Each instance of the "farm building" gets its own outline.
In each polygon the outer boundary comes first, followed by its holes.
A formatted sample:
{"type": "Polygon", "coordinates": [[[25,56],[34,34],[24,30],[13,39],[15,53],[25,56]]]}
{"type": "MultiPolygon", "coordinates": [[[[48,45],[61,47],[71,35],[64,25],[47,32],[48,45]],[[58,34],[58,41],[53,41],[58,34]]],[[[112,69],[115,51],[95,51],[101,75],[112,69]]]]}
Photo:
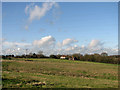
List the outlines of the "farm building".
{"type": "Polygon", "coordinates": [[[71,60],[75,60],[75,57],[71,56],[62,55],[60,58],[61,59],[66,59],[71,60]]]}
{"type": "Polygon", "coordinates": [[[67,56],[63,55],[59,58],[62,59],[66,59],[66,57],[67,56]]]}

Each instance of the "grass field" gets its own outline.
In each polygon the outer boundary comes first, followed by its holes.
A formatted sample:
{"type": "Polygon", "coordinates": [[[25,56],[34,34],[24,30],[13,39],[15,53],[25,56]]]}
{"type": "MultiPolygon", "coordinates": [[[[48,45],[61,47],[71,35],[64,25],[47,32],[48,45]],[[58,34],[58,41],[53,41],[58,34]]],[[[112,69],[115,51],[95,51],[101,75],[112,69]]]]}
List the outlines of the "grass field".
{"type": "Polygon", "coordinates": [[[118,65],[116,64],[111,64],[97,63],[81,61],[74,61],[55,59],[29,59],[29,61],[24,61],[27,59],[13,59],[11,60],[3,60],[2,63],[2,71],[3,69],[2,76],[2,82],[3,88],[117,88],[118,86],[118,65]]]}

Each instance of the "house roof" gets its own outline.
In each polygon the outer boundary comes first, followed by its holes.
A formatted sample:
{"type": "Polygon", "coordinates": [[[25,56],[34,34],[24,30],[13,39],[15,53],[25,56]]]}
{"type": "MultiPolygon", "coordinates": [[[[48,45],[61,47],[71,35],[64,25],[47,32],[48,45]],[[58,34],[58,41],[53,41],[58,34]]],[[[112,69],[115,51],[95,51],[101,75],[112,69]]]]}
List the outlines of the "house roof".
{"type": "Polygon", "coordinates": [[[60,56],[63,57],[67,57],[64,55],[60,56]]]}

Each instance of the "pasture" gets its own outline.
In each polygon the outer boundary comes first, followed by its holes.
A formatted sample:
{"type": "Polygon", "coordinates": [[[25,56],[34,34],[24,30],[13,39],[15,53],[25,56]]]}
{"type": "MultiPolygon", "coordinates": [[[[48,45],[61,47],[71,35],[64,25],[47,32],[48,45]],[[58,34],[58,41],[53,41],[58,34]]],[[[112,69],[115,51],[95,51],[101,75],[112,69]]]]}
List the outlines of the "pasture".
{"type": "Polygon", "coordinates": [[[26,60],[27,59],[20,58],[16,59],[16,58],[11,59],[13,60],[2,60],[2,87],[5,88],[117,88],[118,86],[118,65],[116,64],[111,64],[99,63],[83,61],[72,61],[68,60],[52,59],[34,59],[30,58],[26,60]]]}

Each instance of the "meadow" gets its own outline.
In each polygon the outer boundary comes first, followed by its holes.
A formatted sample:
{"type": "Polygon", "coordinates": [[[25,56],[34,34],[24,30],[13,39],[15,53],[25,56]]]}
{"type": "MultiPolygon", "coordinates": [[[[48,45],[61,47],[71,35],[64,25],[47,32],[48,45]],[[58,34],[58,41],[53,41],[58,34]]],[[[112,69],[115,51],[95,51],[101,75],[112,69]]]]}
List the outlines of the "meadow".
{"type": "Polygon", "coordinates": [[[22,58],[14,58],[10,60],[2,60],[2,87],[5,88],[118,88],[118,65],[116,64],[96,63],[97,62],[80,61],[65,60],[55,59],[49,59],[51,58],[46,59],[44,58],[38,59],[26,58],[28,59],[22,58]]]}

